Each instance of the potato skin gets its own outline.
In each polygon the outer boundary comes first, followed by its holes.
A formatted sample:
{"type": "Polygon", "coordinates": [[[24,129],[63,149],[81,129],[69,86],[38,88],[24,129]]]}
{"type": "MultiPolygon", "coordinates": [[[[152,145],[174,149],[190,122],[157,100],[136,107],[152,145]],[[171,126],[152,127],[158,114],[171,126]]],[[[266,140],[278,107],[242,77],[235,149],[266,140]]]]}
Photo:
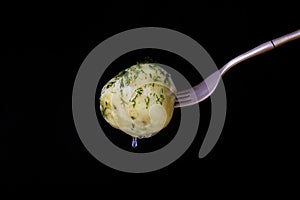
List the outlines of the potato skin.
{"type": "Polygon", "coordinates": [[[100,97],[100,108],[103,118],[113,127],[119,129],[133,137],[143,138],[152,136],[168,125],[172,117],[174,108],[176,88],[171,78],[171,75],[158,65],[148,63],[150,64],[139,64],[132,66],[121,72],[107,83],[106,83],[102,89],[100,97]]]}

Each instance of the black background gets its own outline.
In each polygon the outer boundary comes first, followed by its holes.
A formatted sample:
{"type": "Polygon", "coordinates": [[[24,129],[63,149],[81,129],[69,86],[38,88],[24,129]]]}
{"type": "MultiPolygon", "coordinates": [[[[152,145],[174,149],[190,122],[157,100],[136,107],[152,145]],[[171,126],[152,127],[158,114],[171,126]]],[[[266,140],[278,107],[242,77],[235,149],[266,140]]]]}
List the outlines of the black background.
{"type": "MultiPolygon", "coordinates": [[[[296,161],[299,157],[297,139],[298,107],[295,100],[298,90],[298,77],[296,72],[299,67],[300,40],[292,42],[265,54],[244,62],[230,70],[224,77],[227,99],[227,117],[221,137],[209,155],[202,159],[197,158],[203,136],[198,136],[192,145],[182,157],[167,167],[158,171],[142,174],[133,174],[120,172],[105,166],[88,153],[78,136],[73,123],[71,104],[72,100],[72,89],[77,71],[85,58],[92,49],[109,37],[120,32],[133,28],[148,26],[164,27],[179,31],[191,37],[200,43],[212,57],[219,68],[236,56],[266,41],[296,30],[300,27],[299,15],[295,4],[265,6],[258,4],[235,5],[231,2],[201,4],[167,1],[163,3],[145,2],[141,1],[137,4],[111,2],[95,6],[74,8],[70,5],[66,6],[41,5],[11,6],[7,8],[8,12],[2,13],[1,72],[1,113],[0,117],[1,129],[1,165],[4,169],[1,173],[1,181],[12,190],[20,184],[100,184],[104,186],[119,188],[126,185],[144,189],[154,182],[163,186],[171,184],[179,186],[185,185],[208,186],[228,186],[233,189],[238,188],[248,192],[265,191],[267,186],[278,191],[286,187],[292,187],[291,182],[300,178],[296,161]]],[[[209,100],[200,105],[207,110],[210,105],[209,100]]]]}

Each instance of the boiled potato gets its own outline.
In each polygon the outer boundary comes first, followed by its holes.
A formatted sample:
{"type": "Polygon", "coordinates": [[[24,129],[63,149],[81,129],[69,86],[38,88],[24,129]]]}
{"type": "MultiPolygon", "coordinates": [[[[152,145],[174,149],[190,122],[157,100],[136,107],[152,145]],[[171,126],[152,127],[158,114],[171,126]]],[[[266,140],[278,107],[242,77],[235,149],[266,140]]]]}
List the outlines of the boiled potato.
{"type": "Polygon", "coordinates": [[[111,126],[120,130],[134,137],[143,138],[152,136],[167,126],[171,119],[173,114],[176,89],[171,77],[172,76],[157,64],[137,64],[121,72],[104,85],[100,97],[100,109],[103,117],[111,126]]]}

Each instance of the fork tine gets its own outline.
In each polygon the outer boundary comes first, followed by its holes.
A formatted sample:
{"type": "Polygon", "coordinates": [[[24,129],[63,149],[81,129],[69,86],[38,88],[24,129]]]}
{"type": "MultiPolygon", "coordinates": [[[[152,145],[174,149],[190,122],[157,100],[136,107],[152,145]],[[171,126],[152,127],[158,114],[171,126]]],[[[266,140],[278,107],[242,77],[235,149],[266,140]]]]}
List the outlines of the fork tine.
{"type": "Polygon", "coordinates": [[[192,99],[185,99],[181,100],[176,100],[175,103],[186,103],[192,101],[192,99]]]}
{"type": "Polygon", "coordinates": [[[181,91],[176,94],[176,102],[179,103],[188,102],[193,100],[194,99],[195,99],[194,91],[193,89],[189,89],[187,90],[181,91]]]}
{"type": "Polygon", "coordinates": [[[188,92],[187,94],[181,95],[177,95],[176,98],[179,99],[183,99],[191,97],[190,96],[190,94],[188,92]]]}
{"type": "Polygon", "coordinates": [[[195,104],[193,102],[197,101],[197,96],[195,92],[194,88],[190,88],[190,89],[178,92],[176,96],[176,101],[174,107],[176,108],[183,107],[195,104]]]}
{"type": "Polygon", "coordinates": [[[190,93],[190,89],[186,89],[188,90],[183,90],[176,93],[177,96],[184,95],[190,93]]]}
{"type": "Polygon", "coordinates": [[[180,99],[179,101],[177,98],[175,102],[177,103],[181,103],[191,101],[193,99],[180,99]]]}
{"type": "Polygon", "coordinates": [[[187,99],[189,100],[181,101],[176,101],[174,107],[174,108],[178,108],[188,106],[193,104],[193,100],[191,99],[187,99]]]}
{"type": "Polygon", "coordinates": [[[191,97],[190,93],[185,93],[187,94],[176,95],[176,101],[185,101],[190,99],[191,97]]]}
{"type": "Polygon", "coordinates": [[[188,95],[192,96],[196,93],[195,92],[194,88],[191,88],[189,89],[177,92],[176,95],[178,97],[187,96],[188,95]]]}
{"type": "Polygon", "coordinates": [[[188,95],[184,97],[182,96],[181,95],[178,99],[177,97],[175,103],[174,107],[177,108],[186,106],[191,104],[193,100],[189,94],[188,95]]]}

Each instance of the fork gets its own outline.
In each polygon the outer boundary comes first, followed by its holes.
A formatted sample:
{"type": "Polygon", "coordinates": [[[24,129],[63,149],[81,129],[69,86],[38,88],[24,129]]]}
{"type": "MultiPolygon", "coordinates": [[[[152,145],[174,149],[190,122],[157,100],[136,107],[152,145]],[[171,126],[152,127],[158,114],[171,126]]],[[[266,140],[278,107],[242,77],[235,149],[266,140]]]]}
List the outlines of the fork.
{"type": "Polygon", "coordinates": [[[215,72],[210,75],[199,84],[191,88],[177,92],[176,95],[176,101],[174,106],[175,108],[184,107],[196,104],[208,98],[215,90],[223,75],[232,67],[236,65],[241,62],[258,55],[262,54],[271,50],[279,46],[296,39],[300,38],[300,28],[298,30],[277,38],[264,43],[242,54],[231,60],[221,68],[215,72]]]}

